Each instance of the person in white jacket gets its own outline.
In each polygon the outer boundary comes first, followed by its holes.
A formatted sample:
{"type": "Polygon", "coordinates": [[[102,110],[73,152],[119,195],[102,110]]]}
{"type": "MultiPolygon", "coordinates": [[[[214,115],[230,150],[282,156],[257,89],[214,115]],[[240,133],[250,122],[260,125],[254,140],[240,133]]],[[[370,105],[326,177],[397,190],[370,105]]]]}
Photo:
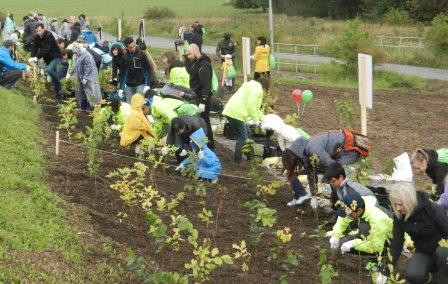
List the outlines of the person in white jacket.
{"type": "Polygon", "coordinates": [[[273,114],[269,114],[264,117],[261,126],[262,130],[263,130],[271,140],[275,134],[276,135],[277,141],[280,148],[283,151],[289,147],[290,147],[293,142],[297,139],[301,137],[308,139],[312,137],[302,130],[298,128],[294,128],[293,126],[286,124],[284,122],[280,116],[273,114]]]}

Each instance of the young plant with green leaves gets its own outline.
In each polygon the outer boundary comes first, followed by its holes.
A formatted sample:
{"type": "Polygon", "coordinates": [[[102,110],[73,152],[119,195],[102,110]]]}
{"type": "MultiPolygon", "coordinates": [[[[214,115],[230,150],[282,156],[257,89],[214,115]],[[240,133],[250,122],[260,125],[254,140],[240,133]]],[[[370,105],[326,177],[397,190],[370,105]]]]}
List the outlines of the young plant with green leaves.
{"type": "Polygon", "coordinates": [[[338,114],[339,120],[340,125],[344,128],[346,128],[353,129],[357,122],[357,105],[351,94],[346,92],[347,93],[342,94],[342,98],[334,100],[334,102],[335,108],[338,114]]]}
{"type": "Polygon", "coordinates": [[[72,137],[72,132],[71,132],[75,127],[78,122],[77,115],[78,110],[77,109],[77,104],[76,100],[72,98],[63,103],[58,110],[58,114],[61,121],[61,122],[58,127],[59,129],[63,129],[67,131],[67,134],[70,141],[72,137]]]}
{"type": "Polygon", "coordinates": [[[234,256],[233,254],[233,259],[238,261],[241,262],[241,266],[240,266],[242,271],[245,272],[249,271],[249,267],[248,263],[249,263],[251,258],[251,254],[248,252],[245,240],[242,240],[239,245],[237,244],[232,244],[232,248],[235,249],[234,256]]]}

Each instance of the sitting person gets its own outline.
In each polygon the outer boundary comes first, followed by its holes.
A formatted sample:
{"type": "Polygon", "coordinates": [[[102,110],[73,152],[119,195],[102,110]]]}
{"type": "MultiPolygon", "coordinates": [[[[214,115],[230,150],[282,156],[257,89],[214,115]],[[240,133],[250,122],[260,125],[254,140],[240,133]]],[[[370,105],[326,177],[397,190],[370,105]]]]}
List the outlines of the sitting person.
{"type": "Polygon", "coordinates": [[[197,116],[188,116],[182,115],[184,116],[179,116],[172,119],[171,124],[170,130],[167,135],[166,144],[169,145],[175,145],[180,151],[181,157],[186,155],[186,151],[182,151],[186,145],[190,144],[191,135],[199,129],[203,127],[204,131],[207,127],[206,122],[201,117],[197,116]]]}
{"type": "Polygon", "coordinates": [[[377,255],[382,253],[386,242],[392,231],[392,227],[393,223],[391,218],[380,209],[366,199],[367,198],[354,191],[344,195],[341,201],[339,201],[340,207],[338,210],[338,220],[333,229],[327,236],[331,236],[330,241],[330,245],[331,249],[338,249],[340,244],[341,253],[347,253],[377,255]],[[357,221],[357,232],[344,236],[349,226],[353,221],[357,221]]]}
{"type": "MultiPolygon", "coordinates": [[[[221,171],[221,164],[218,158],[214,152],[208,148],[207,143],[207,138],[205,134],[204,129],[201,127],[190,135],[190,143],[188,146],[189,149],[197,153],[197,158],[195,162],[196,168],[196,173],[199,178],[208,181],[215,183],[216,182],[221,171]]],[[[189,156],[185,155],[183,160],[180,164],[176,169],[177,170],[185,169],[191,161],[189,156]]]]}
{"type": "MultiPolygon", "coordinates": [[[[123,126],[120,143],[121,146],[127,146],[134,145],[139,142],[143,138],[148,137],[155,137],[155,134],[146,116],[149,112],[149,107],[145,105],[145,98],[139,94],[134,94],[131,99],[131,112],[129,116],[123,126]]],[[[140,152],[139,151],[139,147],[136,147],[136,153],[140,152]]]]}
{"type": "Polygon", "coordinates": [[[12,88],[16,87],[18,79],[25,79],[25,73],[30,70],[25,64],[14,61],[11,54],[14,48],[14,43],[10,40],[6,40],[3,45],[0,49],[0,84],[6,88],[12,88]]]}
{"type": "MultiPolygon", "coordinates": [[[[294,141],[293,144],[282,153],[282,161],[284,168],[288,173],[288,178],[291,182],[297,177],[302,169],[306,172],[308,179],[311,194],[314,195],[316,190],[317,178],[317,173],[324,173],[326,168],[332,163],[337,162],[343,165],[349,165],[355,163],[361,156],[366,157],[369,155],[369,143],[367,137],[357,134],[347,130],[339,130],[322,133],[312,137],[308,140],[302,137],[294,141]]],[[[301,197],[307,194],[302,184],[298,181],[299,187],[296,189],[301,192],[301,197]]],[[[312,208],[317,208],[317,199],[314,197],[311,203],[312,208]]]]}
{"type": "Polygon", "coordinates": [[[61,60],[60,65],[58,68],[58,75],[60,79],[61,79],[65,78],[71,67],[73,67],[73,62],[72,57],[73,59],[73,53],[71,50],[65,49],[63,50],[62,51],[62,56],[61,60]]]}
{"type": "Polygon", "coordinates": [[[418,173],[425,173],[431,178],[433,183],[436,187],[436,193],[439,197],[444,191],[444,181],[445,177],[448,173],[448,163],[439,159],[439,157],[445,149],[441,149],[437,150],[433,149],[416,149],[411,155],[411,165],[414,170],[418,173]]]}
{"type": "MultiPolygon", "coordinates": [[[[406,279],[408,283],[430,283],[432,277],[430,273],[435,273],[437,283],[448,283],[448,248],[439,245],[439,241],[448,238],[448,218],[442,208],[438,205],[430,201],[427,194],[420,191],[416,191],[412,183],[400,183],[392,185],[389,197],[394,212],[393,221],[393,234],[390,246],[390,254],[392,258],[392,265],[395,266],[402,252],[406,232],[414,242],[415,252],[409,260],[405,270],[406,279]]],[[[376,279],[376,283],[383,284],[387,282],[387,270],[389,266],[385,266],[376,279]]]]}

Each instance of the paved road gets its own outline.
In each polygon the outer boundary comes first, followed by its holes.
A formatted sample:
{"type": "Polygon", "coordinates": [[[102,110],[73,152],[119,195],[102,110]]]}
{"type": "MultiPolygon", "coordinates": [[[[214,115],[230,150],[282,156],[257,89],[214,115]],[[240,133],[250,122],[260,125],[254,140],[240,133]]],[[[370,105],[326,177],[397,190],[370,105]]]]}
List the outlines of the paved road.
{"type": "MultiPolygon", "coordinates": [[[[410,75],[420,77],[426,79],[439,80],[448,81],[448,69],[442,69],[405,65],[385,63],[387,64],[377,65],[374,68],[375,70],[388,71],[406,75],[410,75]]],[[[322,64],[329,63],[334,60],[333,58],[324,56],[306,55],[300,55],[285,53],[274,53],[277,57],[282,59],[297,60],[314,64],[322,64]]],[[[149,46],[159,48],[174,48],[174,39],[152,36],[147,36],[146,41],[149,46]]],[[[214,54],[216,46],[203,45],[202,50],[208,54],[214,54]]],[[[104,33],[102,38],[105,40],[110,40],[115,39],[111,35],[104,33]]]]}

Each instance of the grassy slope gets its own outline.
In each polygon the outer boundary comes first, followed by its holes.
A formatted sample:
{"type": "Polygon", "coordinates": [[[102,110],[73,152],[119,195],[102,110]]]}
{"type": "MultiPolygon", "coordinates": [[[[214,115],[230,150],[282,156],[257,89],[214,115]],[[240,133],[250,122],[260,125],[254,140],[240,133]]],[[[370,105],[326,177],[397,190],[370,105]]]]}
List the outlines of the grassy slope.
{"type": "MultiPolygon", "coordinates": [[[[16,92],[12,92],[0,87],[0,99],[3,103],[0,113],[0,201],[0,266],[0,280],[8,282],[22,280],[40,281],[57,283],[62,280],[73,282],[85,280],[104,279],[114,280],[103,276],[100,268],[95,264],[88,261],[88,254],[93,247],[82,244],[78,237],[78,233],[69,225],[69,219],[73,222],[79,212],[65,203],[44,184],[45,176],[45,162],[42,146],[43,138],[37,126],[41,109],[30,100],[16,92]],[[73,209],[76,213],[67,213],[73,209]]],[[[117,273],[108,277],[117,277],[117,273]]]]}

